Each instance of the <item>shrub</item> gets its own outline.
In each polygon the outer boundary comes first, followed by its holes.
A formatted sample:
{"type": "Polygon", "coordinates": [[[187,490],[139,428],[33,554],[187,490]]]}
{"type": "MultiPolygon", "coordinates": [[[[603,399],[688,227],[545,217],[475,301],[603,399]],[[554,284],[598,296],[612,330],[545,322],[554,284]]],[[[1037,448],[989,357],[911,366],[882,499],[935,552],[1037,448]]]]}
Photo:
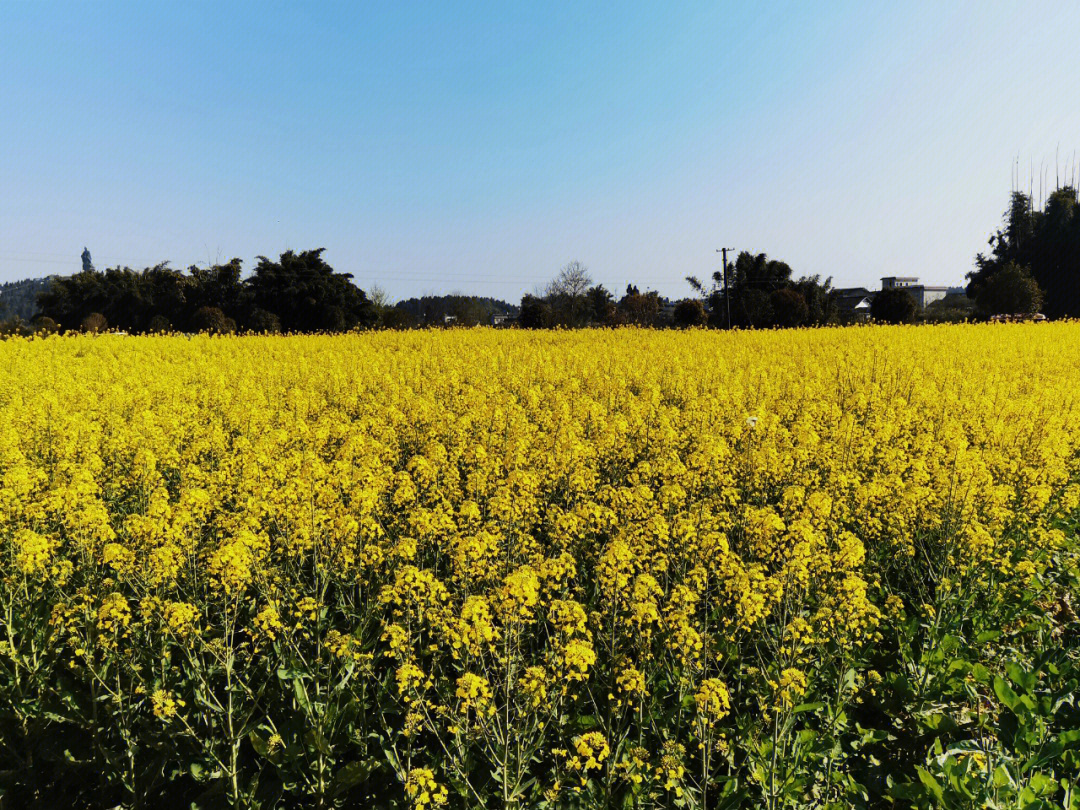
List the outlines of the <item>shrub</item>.
{"type": "Polygon", "coordinates": [[[672,314],[675,325],[683,328],[699,326],[704,326],[709,318],[701,301],[692,299],[685,299],[677,303],[672,314]]]}
{"type": "Polygon", "coordinates": [[[104,315],[100,313],[94,312],[84,318],[81,324],[81,331],[89,333],[99,333],[108,329],[108,323],[104,315]]]}
{"type": "Polygon", "coordinates": [[[59,331],[59,327],[55,320],[46,316],[41,316],[34,319],[33,324],[34,331],[40,334],[53,334],[59,331]]]}
{"type": "Polygon", "coordinates": [[[248,331],[267,334],[275,334],[281,332],[281,325],[280,320],[277,315],[264,309],[259,308],[255,308],[248,319],[247,324],[248,331]]]}
{"type": "Polygon", "coordinates": [[[235,330],[235,323],[230,321],[219,307],[202,307],[195,312],[191,321],[191,328],[196,332],[219,333],[227,333],[235,330]]]}
{"type": "Polygon", "coordinates": [[[979,310],[985,317],[999,314],[1016,315],[1027,315],[1037,312],[1043,304],[1043,293],[1030,271],[1014,262],[1009,262],[1006,266],[992,275],[978,290],[976,301],[979,310]]]}
{"type": "Polygon", "coordinates": [[[147,332],[155,334],[166,333],[172,331],[172,325],[168,318],[161,314],[157,314],[152,317],[147,326],[147,332]]]}
{"type": "Polygon", "coordinates": [[[890,288],[877,293],[871,303],[871,315],[874,320],[885,323],[894,324],[909,323],[913,321],[918,308],[915,300],[907,290],[900,288],[890,288]]]}

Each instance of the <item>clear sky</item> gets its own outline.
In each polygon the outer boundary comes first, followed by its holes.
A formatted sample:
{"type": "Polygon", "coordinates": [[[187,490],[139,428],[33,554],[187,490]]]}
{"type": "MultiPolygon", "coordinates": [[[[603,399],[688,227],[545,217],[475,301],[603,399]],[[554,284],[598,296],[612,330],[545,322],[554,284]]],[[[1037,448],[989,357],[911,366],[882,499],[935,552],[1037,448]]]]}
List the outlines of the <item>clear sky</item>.
{"type": "Polygon", "coordinates": [[[632,281],[670,296],[686,295],[685,274],[708,275],[719,266],[716,247],[747,249],[787,261],[797,273],[831,275],[837,285],[875,285],[883,274],[919,275],[926,283],[959,284],[1006,207],[1017,158],[1025,189],[1030,166],[1066,170],[1080,146],[1080,2],[654,2],[568,2],[118,3],[0,2],[0,281],[75,271],[85,244],[99,267],[170,262],[177,267],[240,256],[249,268],[256,255],[326,246],[326,260],[365,287],[377,282],[391,297],[464,291],[516,300],[575,259],[616,292],[632,281]]]}

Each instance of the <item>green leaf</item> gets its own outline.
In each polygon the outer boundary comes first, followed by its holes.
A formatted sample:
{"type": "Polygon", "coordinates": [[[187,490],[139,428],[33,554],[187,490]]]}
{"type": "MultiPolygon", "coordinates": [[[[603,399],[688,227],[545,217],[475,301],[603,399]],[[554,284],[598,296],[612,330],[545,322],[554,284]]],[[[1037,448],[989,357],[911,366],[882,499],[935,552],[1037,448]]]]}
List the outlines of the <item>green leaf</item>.
{"type": "Polygon", "coordinates": [[[939,803],[943,801],[944,794],[943,789],[939,782],[923,767],[919,766],[917,771],[920,781],[933,795],[939,803]]]}
{"type": "Polygon", "coordinates": [[[1049,776],[1043,773],[1035,773],[1029,778],[1029,787],[1039,795],[1050,795],[1056,791],[1058,786],[1056,780],[1049,776]]]}
{"type": "Polygon", "coordinates": [[[1016,708],[1020,703],[1020,698],[1008,683],[1004,679],[999,676],[994,676],[993,683],[994,692],[1000,702],[1015,713],[1016,708]]]}
{"type": "Polygon", "coordinates": [[[268,742],[256,733],[252,731],[249,735],[249,739],[256,753],[263,757],[267,757],[269,753],[268,742]]]}
{"type": "Polygon", "coordinates": [[[371,760],[351,762],[341,767],[334,775],[331,781],[330,790],[332,795],[339,796],[368,779],[374,768],[371,760]]]}
{"type": "Polygon", "coordinates": [[[931,776],[929,771],[921,766],[915,770],[919,773],[919,781],[926,786],[936,799],[940,801],[944,798],[945,794],[944,790],[939,782],[931,776]]]}
{"type": "Polygon", "coordinates": [[[887,731],[876,729],[862,729],[862,734],[861,741],[863,745],[882,742],[889,739],[891,735],[887,731]]]}
{"type": "Polygon", "coordinates": [[[333,753],[323,734],[319,728],[314,728],[307,731],[304,735],[304,742],[311,748],[328,757],[333,753]]]}
{"type": "Polygon", "coordinates": [[[926,789],[920,785],[912,783],[897,783],[891,785],[888,790],[888,795],[895,800],[917,802],[926,796],[926,789]]]}
{"type": "Polygon", "coordinates": [[[985,666],[980,663],[975,663],[972,667],[971,674],[975,681],[982,684],[989,684],[991,680],[991,675],[985,666]]]}
{"type": "Polygon", "coordinates": [[[1031,693],[1037,688],[1038,679],[1036,674],[1025,670],[1014,662],[1007,665],[1006,672],[1010,680],[1026,692],[1031,693]]]}
{"type": "Polygon", "coordinates": [[[297,677],[292,679],[292,683],[295,696],[298,703],[302,709],[309,713],[311,712],[311,704],[305,687],[301,678],[297,677]]]}

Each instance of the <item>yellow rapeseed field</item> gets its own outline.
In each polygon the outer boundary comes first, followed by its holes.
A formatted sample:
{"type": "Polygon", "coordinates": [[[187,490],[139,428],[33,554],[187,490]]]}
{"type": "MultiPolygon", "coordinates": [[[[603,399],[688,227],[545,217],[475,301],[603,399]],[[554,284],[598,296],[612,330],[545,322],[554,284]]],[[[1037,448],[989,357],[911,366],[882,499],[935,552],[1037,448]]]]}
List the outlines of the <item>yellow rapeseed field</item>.
{"type": "Polygon", "coordinates": [[[305,337],[66,336],[0,342],[0,806],[157,807],[669,807],[1036,806],[1077,807],[1077,715],[1068,695],[1076,673],[1077,508],[1080,503],[1080,323],[720,332],[462,330],[305,337]]]}

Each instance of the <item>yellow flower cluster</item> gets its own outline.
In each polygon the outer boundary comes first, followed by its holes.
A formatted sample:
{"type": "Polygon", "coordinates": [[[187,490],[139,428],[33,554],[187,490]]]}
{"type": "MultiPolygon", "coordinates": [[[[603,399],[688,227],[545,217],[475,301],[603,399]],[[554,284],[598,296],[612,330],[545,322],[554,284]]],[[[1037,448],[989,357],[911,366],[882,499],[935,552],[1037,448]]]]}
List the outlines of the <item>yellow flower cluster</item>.
{"type": "Polygon", "coordinates": [[[155,717],[165,720],[169,720],[176,716],[178,710],[184,706],[184,701],[177,699],[169,690],[159,689],[152,693],[151,698],[152,711],[155,717]]]}
{"type": "Polygon", "coordinates": [[[412,805],[419,810],[431,806],[439,806],[447,803],[448,793],[446,787],[435,781],[433,770],[426,768],[414,768],[409,772],[405,787],[406,794],[412,801],[412,805]]]}
{"type": "MultiPolygon", "coordinates": [[[[449,774],[456,749],[434,738],[452,724],[473,747],[451,783],[469,796],[468,768],[520,776],[563,749],[577,772],[645,773],[666,791],[682,790],[685,753],[741,723],[772,723],[759,707],[790,708],[829,686],[813,669],[870,648],[890,626],[931,615],[920,606],[962,588],[1007,591],[1037,578],[1044,555],[1066,543],[1057,523],[1080,507],[1080,449],[1075,392],[1080,389],[1080,323],[733,333],[623,330],[538,333],[471,330],[304,337],[53,337],[0,341],[0,609],[44,626],[72,680],[113,671],[78,662],[124,660],[160,719],[206,705],[179,684],[259,679],[260,705],[311,705],[306,689],[351,689],[385,748],[418,746],[396,773],[414,807],[444,804],[448,792],[419,761],[449,774]],[[163,661],[197,670],[161,690],[163,661]]],[[[31,645],[14,632],[0,653],[13,660],[31,645]]],[[[533,774],[539,790],[555,790],[547,771],[533,774]]]]}
{"type": "Polygon", "coordinates": [[[727,716],[731,707],[729,693],[723,682],[716,678],[708,678],[701,683],[698,691],[695,695],[698,711],[710,726],[727,716]]]}
{"type": "Polygon", "coordinates": [[[603,763],[610,755],[610,747],[603,734],[596,732],[590,732],[575,738],[574,743],[574,751],[576,755],[571,758],[569,766],[571,770],[590,771],[600,769],[603,763]]]}

